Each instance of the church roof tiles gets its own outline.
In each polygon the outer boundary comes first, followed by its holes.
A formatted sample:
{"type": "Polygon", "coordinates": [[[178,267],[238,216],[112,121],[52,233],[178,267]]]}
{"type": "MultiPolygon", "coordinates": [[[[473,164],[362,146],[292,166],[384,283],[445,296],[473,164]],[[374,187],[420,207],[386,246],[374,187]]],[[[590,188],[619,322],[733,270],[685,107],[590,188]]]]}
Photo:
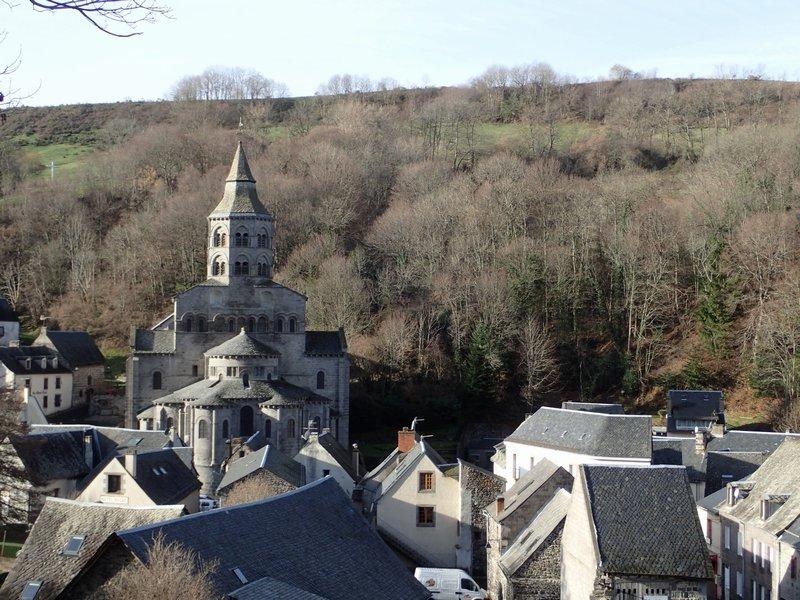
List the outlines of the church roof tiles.
{"type": "Polygon", "coordinates": [[[241,213],[270,215],[257,196],[255,181],[251,171],[241,142],[239,142],[235,153],[230,171],[226,181],[223,198],[211,214],[220,214],[241,213]]]}
{"type": "Polygon", "coordinates": [[[206,351],[206,356],[280,356],[279,352],[249,335],[243,329],[240,333],[227,341],[206,351]]]}

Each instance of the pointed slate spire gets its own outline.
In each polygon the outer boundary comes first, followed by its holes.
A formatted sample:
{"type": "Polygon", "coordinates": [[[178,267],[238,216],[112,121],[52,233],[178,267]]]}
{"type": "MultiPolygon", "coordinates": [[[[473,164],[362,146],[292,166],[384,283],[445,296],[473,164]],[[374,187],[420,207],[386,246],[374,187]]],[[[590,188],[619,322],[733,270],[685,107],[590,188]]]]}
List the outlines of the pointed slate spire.
{"type": "Polygon", "coordinates": [[[239,141],[235,152],[230,171],[227,177],[223,197],[212,214],[250,213],[259,214],[269,214],[258,198],[254,178],[250,169],[241,141],[239,141]]]}

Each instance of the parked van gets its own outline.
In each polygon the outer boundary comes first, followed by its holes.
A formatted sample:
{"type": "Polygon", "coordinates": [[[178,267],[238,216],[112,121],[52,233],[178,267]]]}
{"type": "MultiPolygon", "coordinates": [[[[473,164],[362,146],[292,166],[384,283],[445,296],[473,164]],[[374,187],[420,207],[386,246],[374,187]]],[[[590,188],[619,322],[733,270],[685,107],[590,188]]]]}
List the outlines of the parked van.
{"type": "Polygon", "coordinates": [[[478,586],[472,578],[464,571],[460,569],[428,568],[416,568],[414,574],[416,579],[422,583],[432,595],[433,600],[486,600],[487,592],[478,586]]]}

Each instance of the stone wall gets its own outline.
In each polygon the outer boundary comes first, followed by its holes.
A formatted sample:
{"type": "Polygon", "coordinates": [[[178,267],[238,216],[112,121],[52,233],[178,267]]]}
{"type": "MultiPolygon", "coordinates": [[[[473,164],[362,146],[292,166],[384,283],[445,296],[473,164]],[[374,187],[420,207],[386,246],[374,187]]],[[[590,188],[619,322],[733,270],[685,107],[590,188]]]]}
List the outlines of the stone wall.
{"type": "Polygon", "coordinates": [[[564,525],[563,520],[540,546],[522,565],[511,577],[510,585],[505,596],[506,600],[522,600],[533,598],[540,600],[560,600],[561,541],[564,525]]]}
{"type": "Polygon", "coordinates": [[[460,545],[464,548],[471,548],[471,563],[469,567],[471,574],[482,581],[487,577],[487,554],[485,549],[487,541],[486,520],[484,513],[485,507],[493,502],[496,498],[505,489],[505,481],[500,477],[489,473],[462,461],[461,466],[460,480],[463,501],[462,512],[467,512],[462,517],[461,536],[460,545]]]}

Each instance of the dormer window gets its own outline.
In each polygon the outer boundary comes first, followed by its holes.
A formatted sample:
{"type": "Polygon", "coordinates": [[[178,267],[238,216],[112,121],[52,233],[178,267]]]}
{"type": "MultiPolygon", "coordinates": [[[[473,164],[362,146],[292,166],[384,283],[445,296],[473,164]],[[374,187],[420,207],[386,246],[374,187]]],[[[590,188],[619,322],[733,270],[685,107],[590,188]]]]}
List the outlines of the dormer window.
{"type": "Polygon", "coordinates": [[[765,521],[772,517],[790,497],[790,494],[768,494],[763,497],[761,504],[761,519],[765,521]]]}
{"type": "Polygon", "coordinates": [[[41,367],[42,369],[46,369],[47,367],[47,358],[42,358],[41,361],[41,367]]]}
{"type": "Polygon", "coordinates": [[[28,371],[29,370],[32,368],[32,362],[30,358],[26,358],[25,361],[25,367],[28,371]]]}

